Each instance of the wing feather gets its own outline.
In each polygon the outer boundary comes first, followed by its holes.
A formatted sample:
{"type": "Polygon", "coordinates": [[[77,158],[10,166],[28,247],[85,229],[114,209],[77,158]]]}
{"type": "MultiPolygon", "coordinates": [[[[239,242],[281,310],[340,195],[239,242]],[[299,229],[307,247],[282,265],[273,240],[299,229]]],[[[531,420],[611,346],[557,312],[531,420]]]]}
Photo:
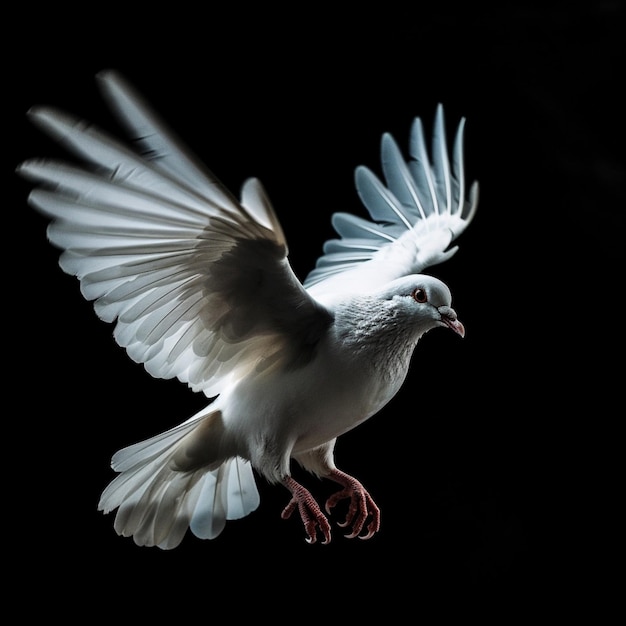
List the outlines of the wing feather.
{"type": "Polygon", "coordinates": [[[410,229],[416,213],[422,220],[427,217],[422,202],[420,191],[395,141],[389,134],[384,134],[382,142],[382,163],[384,175],[389,188],[389,192],[395,196],[402,205],[407,208],[407,214],[405,220],[406,227],[410,229]]]}
{"type": "Polygon", "coordinates": [[[172,132],[146,103],[141,95],[118,73],[112,70],[106,70],[97,75],[100,87],[111,108],[126,128],[131,139],[142,149],[143,157],[154,165],[157,170],[181,183],[187,188],[202,196],[205,200],[216,206],[238,212],[240,207],[236,199],[172,132]]]}
{"type": "MultiPolygon", "coordinates": [[[[107,74],[100,77],[109,100],[145,153],[138,154],[90,124],[54,109],[36,108],[29,112],[33,121],[88,163],[81,166],[34,158],[22,164],[18,171],[37,185],[28,199],[32,206],[51,218],[47,233],[51,242],[62,250],[59,261],[63,270],[79,278],[83,295],[94,302],[95,312],[106,322],[115,323],[114,339],[155,377],[177,378],[213,398],[234,378],[244,374],[264,359],[298,359],[312,349],[311,338],[319,337],[330,322],[330,314],[308,295],[289,267],[285,237],[262,185],[255,178],[244,182],[240,203],[174,137],[119,76],[107,74]]],[[[149,514],[161,518],[156,509],[149,514]]],[[[141,521],[131,520],[130,527],[141,521]]]]}
{"type": "Polygon", "coordinates": [[[384,183],[368,168],[359,165],[355,172],[355,184],[361,200],[369,213],[371,220],[343,213],[334,214],[331,221],[340,238],[325,242],[322,256],[318,260],[315,268],[306,278],[304,285],[315,298],[323,302],[349,292],[380,288],[384,283],[408,274],[419,273],[427,267],[448,260],[458,249],[449,245],[459,236],[474,217],[478,198],[478,185],[474,182],[466,200],[463,155],[464,118],[460,122],[455,136],[451,163],[448,152],[442,106],[438,105],[435,116],[431,154],[427,150],[422,122],[418,117],[412,123],[409,144],[409,160],[404,159],[394,139],[388,134],[383,135],[381,143],[381,159],[384,183]]]}
{"type": "Polygon", "coordinates": [[[450,175],[450,168],[443,117],[442,105],[439,105],[436,111],[433,134],[432,147],[432,170],[435,192],[435,197],[438,203],[438,215],[449,215],[451,214],[452,193],[450,175]]]}

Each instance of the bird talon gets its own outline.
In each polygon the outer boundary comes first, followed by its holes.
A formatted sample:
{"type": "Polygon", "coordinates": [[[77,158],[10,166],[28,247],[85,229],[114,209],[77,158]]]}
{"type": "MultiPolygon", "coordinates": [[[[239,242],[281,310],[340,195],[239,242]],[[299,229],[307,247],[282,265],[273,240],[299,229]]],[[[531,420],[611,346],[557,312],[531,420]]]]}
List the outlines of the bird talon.
{"type": "Polygon", "coordinates": [[[350,539],[358,537],[362,539],[370,539],[380,529],[380,510],[364,487],[357,480],[338,470],[333,470],[328,477],[345,487],[328,498],[325,509],[328,513],[342,499],[350,499],[349,509],[344,522],[337,522],[338,526],[344,528],[352,525],[352,532],[344,536],[350,539]],[[360,534],[368,517],[372,519],[367,527],[367,534],[363,535],[360,534]]]}
{"type": "Polygon", "coordinates": [[[297,506],[307,534],[306,543],[313,544],[317,542],[317,535],[318,527],[324,538],[323,545],[330,543],[331,539],[330,525],[327,519],[322,512],[310,492],[290,477],[284,479],[283,484],[292,492],[292,498],[281,514],[282,519],[288,519],[297,506]]]}

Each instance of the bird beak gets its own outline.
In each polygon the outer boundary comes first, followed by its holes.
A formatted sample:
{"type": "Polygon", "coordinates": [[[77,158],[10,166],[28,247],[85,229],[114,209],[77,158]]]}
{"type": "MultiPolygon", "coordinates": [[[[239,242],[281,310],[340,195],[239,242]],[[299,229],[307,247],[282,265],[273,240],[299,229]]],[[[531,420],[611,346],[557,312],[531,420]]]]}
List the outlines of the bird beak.
{"type": "Polygon", "coordinates": [[[441,307],[438,309],[441,316],[441,322],[463,338],[465,335],[465,329],[462,323],[457,319],[456,312],[449,307],[441,307]]]}

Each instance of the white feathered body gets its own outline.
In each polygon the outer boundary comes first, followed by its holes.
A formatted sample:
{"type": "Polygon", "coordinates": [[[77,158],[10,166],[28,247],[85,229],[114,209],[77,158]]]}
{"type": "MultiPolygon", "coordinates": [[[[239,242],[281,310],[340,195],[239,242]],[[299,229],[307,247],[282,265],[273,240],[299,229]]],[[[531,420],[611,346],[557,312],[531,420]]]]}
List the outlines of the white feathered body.
{"type": "Polygon", "coordinates": [[[106,512],[119,507],[115,525],[117,533],[133,536],[138,544],[172,548],[181,540],[188,525],[200,538],[213,538],[222,530],[226,520],[242,517],[258,506],[259,498],[251,471],[251,466],[271,482],[277,482],[290,473],[290,460],[295,457],[306,469],[320,474],[333,466],[332,452],[336,438],[375,414],[397,393],[405,378],[415,344],[426,328],[400,323],[392,303],[380,308],[378,316],[365,302],[356,303],[336,313],[340,320],[346,315],[347,325],[337,324],[320,343],[307,367],[288,368],[277,376],[272,366],[243,379],[224,391],[214,402],[179,427],[118,452],[113,459],[113,468],[121,474],[103,493],[99,507],[106,512]]]}
{"type": "Polygon", "coordinates": [[[357,189],[374,222],[340,212],[332,220],[341,238],[327,242],[317,265],[302,285],[290,269],[284,235],[263,188],[255,178],[244,183],[240,202],[177,141],[122,79],[110,72],[101,78],[105,93],[144,153],[140,155],[78,119],[52,110],[34,110],[33,120],[96,168],[89,169],[42,160],[26,161],[19,172],[43,186],[31,192],[30,203],[53,219],[47,232],[52,243],[63,249],[61,268],[80,279],[82,292],[102,319],[116,323],[115,339],[155,377],[176,378],[216,400],[178,427],[118,451],[111,462],[118,475],[102,493],[99,508],[106,512],[118,509],[114,529],[139,544],[172,548],[180,543],[188,527],[199,538],[216,538],[228,520],[249,514],[260,503],[252,468],[273,483],[289,477],[292,457],[312,472],[325,475],[334,468],[333,451],[335,439],[378,412],[395,395],[404,381],[417,340],[429,329],[444,325],[442,316],[459,332],[448,288],[438,280],[419,274],[424,267],[447,260],[457,248],[447,248],[473,218],[477,194],[474,185],[466,202],[460,124],[451,165],[448,161],[441,110],[437,111],[432,167],[429,163],[420,122],[414,124],[411,146],[412,160],[406,164],[390,136],[383,136],[382,151],[387,188],[366,167],[356,169],[357,189]],[[418,303],[411,293],[418,282],[428,293],[430,303],[418,303]]]}
{"type": "Polygon", "coordinates": [[[383,315],[376,315],[372,308],[358,307],[359,318],[355,318],[356,306],[336,312],[337,320],[316,347],[306,367],[289,367],[277,375],[271,368],[249,376],[221,394],[214,403],[214,408],[222,412],[224,424],[234,445],[225,447],[229,452],[250,459],[254,467],[270,481],[279,481],[288,473],[290,457],[329,443],[376,413],[396,394],[405,378],[414,346],[422,329],[395,324],[383,315]],[[344,315],[350,320],[349,326],[342,324],[344,315]],[[398,340],[389,342],[395,332],[398,340]]]}

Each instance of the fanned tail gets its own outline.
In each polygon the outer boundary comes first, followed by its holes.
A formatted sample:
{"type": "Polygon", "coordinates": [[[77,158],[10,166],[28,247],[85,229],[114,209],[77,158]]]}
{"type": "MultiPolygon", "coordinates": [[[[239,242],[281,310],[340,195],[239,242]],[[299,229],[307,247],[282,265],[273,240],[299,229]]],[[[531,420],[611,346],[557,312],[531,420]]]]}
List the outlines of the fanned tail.
{"type": "Polygon", "coordinates": [[[182,440],[193,433],[210,415],[203,412],[184,423],[166,432],[118,451],[113,457],[112,466],[119,474],[102,493],[98,508],[105,513],[118,509],[113,527],[119,535],[132,536],[137,545],[172,549],[179,545],[188,529],[200,539],[213,539],[221,533],[227,520],[241,519],[259,506],[259,495],[250,463],[239,457],[229,458],[212,471],[206,467],[184,471],[176,469],[176,464],[172,462],[182,440]]]}

